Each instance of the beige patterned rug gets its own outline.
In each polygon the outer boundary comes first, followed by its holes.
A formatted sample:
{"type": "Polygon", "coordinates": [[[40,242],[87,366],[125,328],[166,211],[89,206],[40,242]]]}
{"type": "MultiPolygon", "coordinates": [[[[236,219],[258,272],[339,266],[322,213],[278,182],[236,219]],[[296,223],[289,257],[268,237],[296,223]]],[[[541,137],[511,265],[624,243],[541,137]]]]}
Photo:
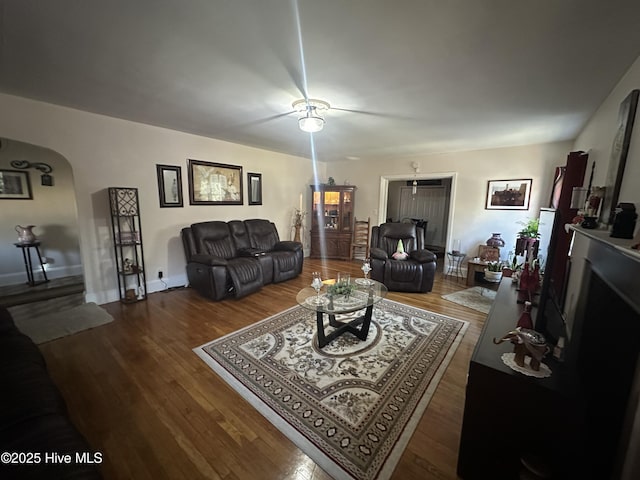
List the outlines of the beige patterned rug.
{"type": "Polygon", "coordinates": [[[375,307],[368,339],[362,342],[348,332],[322,349],[317,346],[315,313],[297,306],[238,331],[194,349],[205,362],[311,458],[335,479],[386,479],[390,476],[436,388],[467,327],[466,322],[384,299],[375,307]]]}
{"type": "Polygon", "coordinates": [[[486,287],[476,286],[465,290],[446,295],[442,295],[442,298],[478,311],[488,314],[490,310],[496,295],[495,291],[486,287]]]}

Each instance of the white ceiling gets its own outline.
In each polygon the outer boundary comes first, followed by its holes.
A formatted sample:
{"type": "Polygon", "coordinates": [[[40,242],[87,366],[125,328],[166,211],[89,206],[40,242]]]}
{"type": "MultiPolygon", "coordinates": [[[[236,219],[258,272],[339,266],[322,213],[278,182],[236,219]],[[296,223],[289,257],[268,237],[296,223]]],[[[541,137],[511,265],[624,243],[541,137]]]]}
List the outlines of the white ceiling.
{"type": "Polygon", "coordinates": [[[298,130],[295,115],[286,115],[293,101],[307,95],[351,111],[329,110],[324,131],[314,135],[316,155],[321,162],[350,158],[390,157],[548,142],[573,139],[640,53],[640,1],[564,0],[177,0],[0,0],[0,91],[103,114],[310,158],[309,135],[298,130]]]}

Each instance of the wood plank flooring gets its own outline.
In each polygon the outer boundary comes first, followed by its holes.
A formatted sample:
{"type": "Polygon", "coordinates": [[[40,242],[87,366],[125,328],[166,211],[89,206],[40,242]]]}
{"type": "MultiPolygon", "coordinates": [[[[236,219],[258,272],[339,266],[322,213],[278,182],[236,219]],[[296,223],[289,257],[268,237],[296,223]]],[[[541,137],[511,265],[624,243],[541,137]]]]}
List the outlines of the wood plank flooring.
{"type": "MultiPolygon", "coordinates": [[[[260,291],[240,300],[208,301],[190,289],[154,293],[145,301],[130,305],[115,303],[103,305],[116,319],[112,323],[40,346],[52,376],[66,399],[72,419],[94,448],[103,453],[102,471],[106,479],[273,479],[326,480],[331,478],[235,392],[192,352],[193,348],[295,305],[295,294],[310,283],[312,271],[321,271],[323,278],[333,278],[338,271],[348,271],[354,276],[361,276],[360,262],[305,260],[303,275],[284,283],[266,286],[260,291]]],[[[465,289],[464,279],[455,280],[438,272],[433,292],[427,294],[389,293],[389,299],[469,321],[470,326],[393,474],[393,479],[455,479],[468,363],[486,315],[442,299],[441,295],[465,289]]]]}

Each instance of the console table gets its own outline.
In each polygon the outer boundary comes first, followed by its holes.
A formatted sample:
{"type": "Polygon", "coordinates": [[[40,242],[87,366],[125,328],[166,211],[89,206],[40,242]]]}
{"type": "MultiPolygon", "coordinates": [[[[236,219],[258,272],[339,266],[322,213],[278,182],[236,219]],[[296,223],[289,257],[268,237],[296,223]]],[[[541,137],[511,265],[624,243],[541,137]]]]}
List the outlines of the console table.
{"type": "MultiPolygon", "coordinates": [[[[557,362],[550,354],[542,360],[553,371],[550,377],[540,379],[526,376],[513,370],[504,364],[501,359],[502,353],[513,352],[513,345],[507,342],[497,345],[492,341],[516,327],[518,319],[523,310],[523,305],[517,303],[517,291],[510,278],[505,278],[501,282],[495,299],[470,361],[467,383],[465,405],[458,461],[458,474],[464,479],[507,479],[518,478],[518,473],[521,469],[521,458],[531,456],[541,458],[543,463],[555,472],[562,473],[572,468],[570,449],[577,444],[574,437],[576,420],[572,419],[572,411],[576,410],[576,404],[572,402],[574,382],[566,364],[557,362]]],[[[571,478],[565,475],[557,478],[571,478]]]]}
{"type": "Polygon", "coordinates": [[[48,282],[48,280],[39,248],[40,242],[36,240],[35,242],[25,243],[14,243],[15,246],[21,249],[28,280],[28,285],[33,286],[48,282]],[[42,274],[43,280],[39,282],[35,281],[33,269],[33,263],[31,257],[31,248],[35,249],[42,274]]]}

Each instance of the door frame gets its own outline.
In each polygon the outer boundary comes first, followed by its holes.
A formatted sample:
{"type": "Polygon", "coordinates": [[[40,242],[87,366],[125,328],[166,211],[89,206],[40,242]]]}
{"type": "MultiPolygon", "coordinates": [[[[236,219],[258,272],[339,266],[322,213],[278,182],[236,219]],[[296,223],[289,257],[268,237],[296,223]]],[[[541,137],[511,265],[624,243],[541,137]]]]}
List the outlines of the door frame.
{"type": "Polygon", "coordinates": [[[451,234],[453,226],[454,213],[455,209],[453,208],[455,200],[457,181],[457,172],[443,172],[439,173],[427,173],[403,174],[381,175],[380,180],[379,202],[378,213],[378,225],[386,222],[386,216],[388,197],[389,181],[402,181],[423,180],[446,179],[451,179],[451,186],[449,198],[449,211],[447,221],[447,229],[445,250],[450,252],[452,248],[451,241],[451,234]]]}

